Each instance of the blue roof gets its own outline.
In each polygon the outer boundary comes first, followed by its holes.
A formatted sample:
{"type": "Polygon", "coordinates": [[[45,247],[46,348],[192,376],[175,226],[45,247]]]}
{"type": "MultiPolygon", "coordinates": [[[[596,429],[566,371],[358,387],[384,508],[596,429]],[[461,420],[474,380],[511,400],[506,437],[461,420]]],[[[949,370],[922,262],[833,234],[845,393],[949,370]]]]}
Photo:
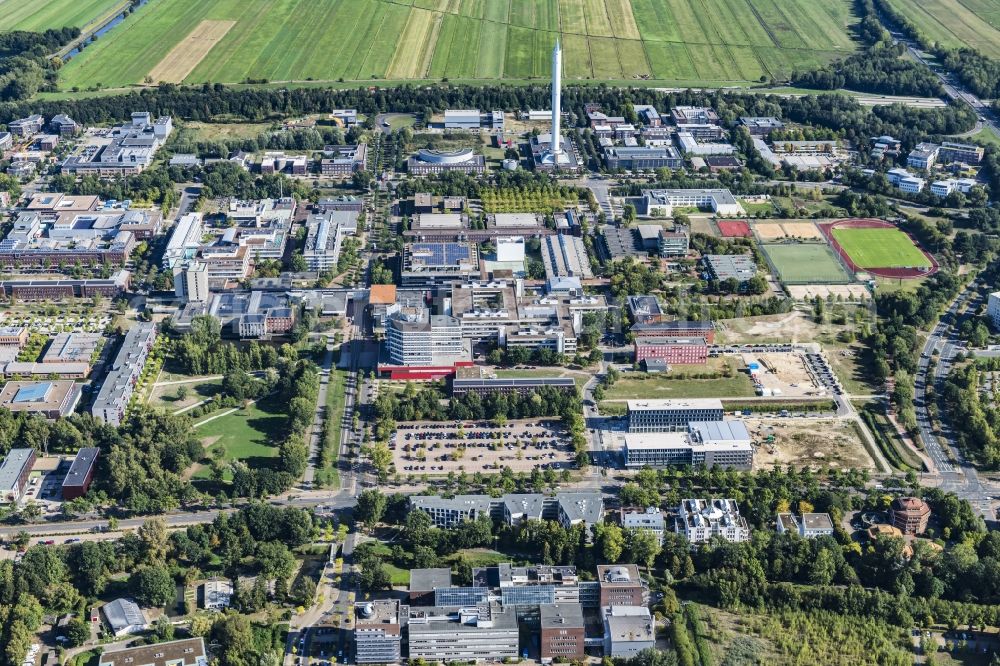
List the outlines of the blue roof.
{"type": "Polygon", "coordinates": [[[18,390],[12,401],[14,403],[21,403],[45,401],[46,397],[52,386],[51,382],[42,382],[22,387],[18,390]]]}
{"type": "Polygon", "coordinates": [[[468,260],[471,255],[469,245],[461,243],[416,243],[411,247],[414,254],[430,255],[423,259],[426,265],[441,266],[448,266],[455,265],[464,260],[468,260]]]}

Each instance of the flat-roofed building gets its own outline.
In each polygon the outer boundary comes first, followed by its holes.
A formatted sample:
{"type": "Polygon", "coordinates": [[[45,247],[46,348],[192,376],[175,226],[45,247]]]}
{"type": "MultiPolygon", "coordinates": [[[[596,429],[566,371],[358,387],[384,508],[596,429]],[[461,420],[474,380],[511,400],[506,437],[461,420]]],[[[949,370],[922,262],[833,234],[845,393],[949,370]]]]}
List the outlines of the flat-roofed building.
{"type": "Polygon", "coordinates": [[[605,163],[609,169],[621,169],[633,171],[637,170],[666,168],[673,169],[680,169],[683,165],[683,156],[672,146],[665,145],[661,146],[612,146],[604,150],[605,163]]]}
{"type": "Polygon", "coordinates": [[[556,659],[563,661],[576,661],[585,659],[585,626],[582,608],[578,603],[556,603],[539,605],[540,621],[539,635],[540,639],[540,659],[542,663],[550,663],[556,659]]]}
{"type": "Polygon", "coordinates": [[[658,190],[642,190],[642,196],[645,206],[644,214],[653,217],[673,217],[673,208],[683,208],[694,207],[710,210],[721,217],[743,216],[745,212],[741,205],[728,189],[662,189],[658,190]]]}
{"type": "Polygon", "coordinates": [[[496,393],[512,393],[527,394],[544,387],[552,388],[564,392],[570,393],[576,391],[576,384],[572,377],[497,377],[483,376],[481,367],[468,368],[460,368],[452,382],[452,396],[459,396],[470,392],[485,395],[496,393]],[[465,371],[472,371],[473,374],[465,371]]]}
{"type": "Polygon", "coordinates": [[[691,124],[719,124],[719,116],[712,108],[708,107],[684,106],[676,106],[671,111],[671,115],[676,125],[691,124]]]}
{"type": "Polygon", "coordinates": [[[234,591],[234,587],[232,581],[226,578],[212,578],[199,586],[199,597],[200,607],[207,610],[222,611],[230,607],[234,591]]]}
{"type": "Polygon", "coordinates": [[[701,399],[661,399],[631,400],[627,401],[628,432],[661,432],[686,431],[691,422],[723,421],[723,409],[721,400],[713,398],[701,399]]]}
{"type": "Polygon", "coordinates": [[[715,536],[731,542],[742,542],[749,541],[751,532],[745,517],[741,516],[736,501],[732,499],[685,499],[680,503],[675,520],[675,532],[684,535],[691,544],[705,543],[715,536]]]}
{"type": "Polygon", "coordinates": [[[20,137],[28,137],[41,132],[45,124],[44,117],[39,114],[33,114],[25,118],[10,121],[7,128],[12,135],[20,137]]]}
{"type": "Polygon", "coordinates": [[[62,172],[80,175],[92,174],[103,177],[113,177],[139,173],[151,164],[157,151],[166,141],[172,131],[172,120],[168,115],[153,120],[149,112],[133,112],[131,116],[131,122],[116,126],[107,131],[101,142],[88,143],[62,163],[62,172]]]}
{"type": "Polygon", "coordinates": [[[718,421],[714,422],[692,422],[687,431],[626,433],[624,437],[623,455],[627,469],[639,469],[645,467],[658,468],[677,465],[703,465],[707,467],[716,466],[741,470],[751,470],[753,461],[754,451],[750,435],[741,421],[718,421]]]}
{"type": "Polygon", "coordinates": [[[81,386],[70,380],[49,380],[45,381],[11,381],[6,383],[0,391],[0,406],[14,412],[22,412],[36,414],[52,420],[68,416],[74,411],[81,397],[81,386]]]}
{"type": "Polygon", "coordinates": [[[450,568],[424,568],[410,570],[410,579],[408,600],[411,606],[433,606],[435,602],[435,590],[452,588],[452,572],[450,568]]]}
{"type": "Polygon", "coordinates": [[[324,147],[323,156],[320,162],[320,173],[325,176],[341,178],[350,178],[355,172],[367,170],[367,143],[354,145],[329,145],[324,147]]]}
{"type": "Polygon", "coordinates": [[[193,258],[197,253],[204,232],[202,212],[186,213],[177,220],[172,229],[162,257],[162,268],[171,269],[178,263],[193,258]]]}
{"type": "Polygon", "coordinates": [[[408,620],[409,658],[446,662],[459,661],[468,662],[513,660],[519,656],[519,631],[515,612],[489,603],[461,608],[423,607],[410,607],[408,620]]]}
{"type": "Polygon", "coordinates": [[[542,243],[542,256],[547,278],[550,283],[564,277],[576,277],[582,279],[592,279],[593,274],[586,248],[581,238],[560,234],[554,236],[546,236],[542,243]]]}
{"type": "Polygon", "coordinates": [[[400,662],[402,658],[401,648],[403,628],[409,615],[409,607],[401,604],[397,599],[377,600],[356,603],[354,607],[355,623],[354,631],[355,657],[357,663],[391,664],[400,662]]]}
{"type": "Polygon", "coordinates": [[[671,338],[678,337],[700,337],[706,339],[709,344],[713,344],[715,331],[713,322],[707,321],[672,321],[666,322],[661,320],[650,322],[636,322],[630,329],[635,336],[642,338],[665,337],[671,338]]]}
{"type": "Polygon", "coordinates": [[[621,515],[622,529],[628,529],[643,530],[651,532],[657,539],[660,544],[664,542],[665,526],[665,521],[663,513],[658,507],[651,506],[640,512],[623,510],[621,515]]]}
{"type": "Polygon", "coordinates": [[[479,129],[481,125],[481,114],[479,109],[459,110],[453,110],[449,109],[444,111],[444,125],[445,129],[479,129]]]}
{"type": "Polygon", "coordinates": [[[37,458],[34,448],[13,448],[8,453],[0,467],[0,502],[9,503],[18,503],[22,500],[32,468],[37,458]]]}
{"type": "Polygon", "coordinates": [[[655,648],[655,624],[647,607],[638,604],[631,606],[615,606],[603,609],[604,621],[604,654],[609,657],[624,659],[633,657],[644,650],[655,648]]]}
{"type": "Polygon", "coordinates": [[[445,315],[432,315],[427,307],[407,308],[388,314],[386,328],[386,346],[390,364],[401,366],[443,366],[467,358],[466,346],[463,342],[461,323],[457,318],[445,315]]]}
{"type": "Polygon", "coordinates": [[[99,666],[208,666],[209,661],[205,648],[203,639],[198,637],[106,651],[99,656],[99,666]]]}
{"type": "Polygon", "coordinates": [[[930,169],[937,161],[940,149],[939,145],[931,143],[918,143],[909,154],[907,160],[907,167],[923,170],[930,169]]]}
{"type": "Polygon", "coordinates": [[[467,281],[479,272],[479,262],[478,249],[474,243],[451,243],[424,242],[420,243],[408,243],[404,247],[401,275],[402,285],[412,287],[431,287],[453,281],[467,281]]]}
{"type": "Polygon", "coordinates": [[[747,128],[747,129],[752,136],[765,137],[775,130],[779,130],[784,128],[784,123],[775,117],[740,117],[740,124],[747,128]]]}
{"type": "Polygon", "coordinates": [[[958,143],[946,141],[940,145],[938,156],[938,160],[942,163],[960,162],[968,164],[978,164],[982,161],[985,150],[982,146],[958,143]]]}
{"type": "Polygon", "coordinates": [[[641,580],[637,564],[599,564],[597,568],[597,581],[600,589],[598,602],[601,607],[618,606],[637,606],[644,605],[648,599],[648,586],[641,580]]]}
{"type": "Polygon", "coordinates": [[[61,487],[63,500],[71,500],[84,496],[88,491],[93,479],[97,460],[101,450],[96,447],[84,447],[78,451],[61,487]]]}
{"type": "Polygon", "coordinates": [[[471,149],[463,149],[451,151],[442,151],[426,149],[421,149],[407,160],[407,171],[413,175],[424,175],[451,172],[472,173],[484,173],[486,169],[485,156],[477,154],[471,149]]]}
{"type": "Polygon", "coordinates": [[[906,535],[915,535],[925,532],[931,515],[931,510],[927,502],[917,497],[900,497],[894,499],[890,507],[890,513],[892,524],[906,535]]]}
{"type": "Polygon", "coordinates": [[[651,295],[631,295],[627,297],[627,306],[633,322],[642,323],[659,322],[664,315],[657,298],[651,295]]]}
{"type": "Polygon", "coordinates": [[[466,521],[474,521],[491,515],[491,500],[488,496],[480,495],[458,495],[452,498],[445,498],[438,496],[412,495],[410,499],[410,510],[419,510],[427,513],[436,527],[445,528],[455,527],[466,521]]]}
{"type": "Polygon", "coordinates": [[[74,136],[80,133],[82,129],[78,123],[66,114],[57,114],[51,119],[50,124],[51,131],[61,136],[74,136]]]}
{"type": "Polygon", "coordinates": [[[344,239],[348,236],[357,234],[357,226],[358,214],[350,211],[334,211],[326,213],[310,215],[306,222],[307,234],[303,253],[308,270],[323,272],[336,268],[338,265],[344,239]]]}
{"type": "Polygon", "coordinates": [[[719,281],[734,279],[742,286],[757,275],[758,269],[752,255],[741,254],[739,255],[705,255],[704,263],[711,279],[719,281]]]}
{"type": "Polygon", "coordinates": [[[790,513],[778,513],[776,527],[778,533],[794,533],[803,538],[816,538],[820,536],[831,536],[835,533],[833,523],[828,513],[805,513],[800,516],[790,513]]]}
{"type": "Polygon", "coordinates": [[[650,359],[663,361],[669,365],[692,364],[702,365],[707,363],[708,353],[707,341],[700,337],[652,337],[648,338],[636,337],[633,342],[634,350],[634,361],[638,364],[650,359]]]}
{"type": "Polygon", "coordinates": [[[206,303],[211,297],[209,282],[209,265],[202,261],[193,261],[188,263],[176,265],[173,270],[175,296],[183,303],[206,303]]]}
{"type": "Polygon", "coordinates": [[[0,346],[5,347],[14,347],[19,348],[24,346],[28,339],[28,329],[23,326],[0,326],[0,346]]]}
{"type": "Polygon", "coordinates": [[[42,363],[85,363],[89,364],[98,348],[106,338],[100,333],[72,332],[57,334],[52,340],[41,358],[42,363]]]}

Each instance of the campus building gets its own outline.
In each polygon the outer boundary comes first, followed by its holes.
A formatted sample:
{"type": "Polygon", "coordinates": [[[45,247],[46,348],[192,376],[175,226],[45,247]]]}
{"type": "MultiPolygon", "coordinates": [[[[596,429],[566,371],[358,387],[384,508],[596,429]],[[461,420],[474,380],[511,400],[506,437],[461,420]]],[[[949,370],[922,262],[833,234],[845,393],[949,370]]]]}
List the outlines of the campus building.
{"type": "Polygon", "coordinates": [[[540,644],[540,660],[544,665],[558,659],[563,662],[581,660],[585,659],[585,644],[586,634],[582,607],[577,603],[552,603],[539,606],[540,622],[539,634],[540,644]]]}
{"type": "Polygon", "coordinates": [[[473,243],[454,243],[426,242],[424,243],[408,243],[404,247],[401,275],[402,286],[428,288],[453,281],[467,281],[479,273],[479,260],[477,246],[473,243]]]}
{"type": "Polygon", "coordinates": [[[900,168],[894,168],[885,173],[890,184],[907,193],[918,193],[922,191],[926,183],[925,179],[910,174],[906,169],[900,168]]]}
{"type": "Polygon", "coordinates": [[[647,607],[637,604],[614,606],[602,609],[604,617],[604,653],[606,657],[626,659],[633,657],[643,650],[655,648],[655,638],[654,621],[647,607]]]}
{"type": "Polygon", "coordinates": [[[737,420],[736,421],[691,422],[686,431],[660,432],[631,432],[624,435],[623,457],[627,468],[634,469],[649,467],[656,468],[677,465],[703,465],[707,467],[715,466],[743,470],[751,470],[754,454],[751,436],[742,422],[737,420]]]}
{"type": "Polygon", "coordinates": [[[742,216],[746,212],[728,189],[661,189],[659,190],[643,190],[641,199],[644,209],[643,214],[652,217],[659,217],[668,218],[673,216],[673,209],[694,207],[709,210],[721,217],[742,216]]]}
{"type": "Polygon", "coordinates": [[[993,326],[994,330],[1000,330],[1000,291],[989,293],[988,300],[987,315],[993,326]]]}
{"type": "Polygon", "coordinates": [[[742,286],[757,275],[758,269],[753,257],[747,254],[731,255],[710,255],[704,256],[704,264],[710,279],[717,281],[734,280],[742,286]]]}
{"type": "Polygon", "coordinates": [[[409,158],[407,164],[407,171],[413,175],[425,175],[449,172],[457,172],[478,174],[486,171],[485,156],[474,153],[472,149],[449,151],[441,151],[426,149],[420,149],[417,154],[409,158]]]}
{"type": "Polygon", "coordinates": [[[741,516],[736,501],[732,499],[684,499],[678,508],[675,520],[675,531],[684,536],[692,544],[705,543],[715,536],[731,542],[744,542],[750,540],[750,529],[745,517],[741,516]]]}
{"type": "Polygon", "coordinates": [[[367,170],[367,144],[359,144],[355,145],[328,145],[323,148],[323,157],[320,162],[320,173],[324,176],[340,178],[350,178],[355,172],[367,170]]]}
{"type": "Polygon", "coordinates": [[[354,636],[356,663],[392,664],[400,662],[402,658],[401,646],[402,640],[402,630],[409,615],[409,607],[396,600],[378,600],[355,603],[355,619],[354,636]]]}
{"type": "Polygon", "coordinates": [[[703,338],[710,344],[714,343],[715,330],[713,322],[709,321],[641,321],[637,321],[629,330],[638,338],[643,338],[647,339],[661,337],[667,338],[690,337],[703,338]]]}
{"type": "Polygon", "coordinates": [[[495,498],[485,495],[459,495],[452,498],[416,495],[410,497],[410,510],[417,509],[427,512],[435,526],[445,528],[454,527],[467,520],[476,520],[483,516],[496,516],[513,526],[525,520],[554,520],[567,530],[580,523],[588,529],[593,525],[603,521],[604,507],[601,494],[592,492],[561,492],[551,497],[540,494],[513,494],[495,498]]]}
{"type": "Polygon", "coordinates": [[[692,422],[723,421],[723,409],[721,400],[710,398],[704,399],[683,399],[633,400],[627,401],[628,432],[634,433],[649,432],[664,432],[685,431],[692,422]]]}
{"type": "Polygon", "coordinates": [[[389,364],[405,366],[425,366],[446,365],[460,359],[468,358],[463,342],[461,324],[457,318],[445,315],[432,315],[427,307],[417,308],[403,308],[387,317],[386,342],[389,364]]]}
{"type": "Polygon", "coordinates": [[[150,351],[154,344],[157,332],[155,323],[141,321],[128,331],[92,405],[91,412],[94,417],[115,426],[120,426],[134,389],[140,378],[150,351]]]}
{"type": "Polygon", "coordinates": [[[209,300],[211,296],[209,285],[209,265],[201,261],[193,261],[186,264],[177,264],[173,270],[175,295],[180,302],[185,303],[191,302],[203,303],[209,300]]]}
{"type": "Polygon", "coordinates": [[[543,387],[553,388],[563,392],[572,393],[576,392],[576,383],[572,377],[504,377],[486,376],[483,368],[475,367],[459,368],[452,382],[452,396],[460,396],[470,392],[485,395],[496,393],[513,393],[526,394],[543,387]]]}
{"type": "Polygon", "coordinates": [[[982,161],[985,150],[983,146],[956,143],[947,141],[941,143],[938,153],[938,161],[944,164],[955,162],[959,162],[972,165],[978,164],[982,161]]]}
{"type": "Polygon", "coordinates": [[[597,580],[599,591],[597,602],[600,607],[627,606],[637,606],[644,605],[648,600],[648,586],[641,580],[637,564],[599,564],[597,568],[597,580]]]}
{"type": "Polygon", "coordinates": [[[38,415],[50,420],[67,417],[74,411],[81,397],[81,385],[69,380],[50,380],[46,381],[8,381],[0,391],[0,406],[14,412],[24,412],[38,415]]]}
{"type": "Polygon", "coordinates": [[[804,513],[800,516],[790,513],[778,513],[776,527],[778,533],[795,533],[804,538],[816,538],[820,536],[834,536],[834,527],[830,515],[826,513],[804,513]]]}
{"type": "Polygon", "coordinates": [[[485,603],[474,606],[458,608],[426,607],[409,607],[408,630],[409,660],[421,659],[438,662],[462,661],[467,662],[513,660],[519,656],[519,631],[515,613],[493,604],[485,603]]]}
{"type": "Polygon", "coordinates": [[[87,493],[92,482],[100,449],[96,447],[84,447],[78,451],[61,487],[63,500],[67,501],[81,497],[87,493]]]}
{"type": "Polygon", "coordinates": [[[466,521],[474,521],[484,516],[489,517],[491,513],[491,498],[483,495],[458,495],[452,498],[444,498],[437,496],[413,495],[410,499],[410,509],[423,511],[430,517],[434,526],[441,528],[449,528],[457,526],[466,521]]]}
{"type": "Polygon", "coordinates": [[[37,211],[25,211],[18,216],[11,230],[0,243],[0,266],[23,268],[43,268],[81,264],[85,266],[110,265],[120,266],[127,261],[137,242],[137,235],[131,228],[158,229],[160,214],[145,211],[64,213],[53,217],[37,211]]]}
{"type": "Polygon", "coordinates": [[[209,661],[205,649],[203,638],[198,637],[158,643],[127,648],[105,651],[98,657],[99,666],[208,666],[209,661]]]}
{"type": "Polygon", "coordinates": [[[640,363],[650,359],[661,361],[670,365],[685,364],[706,364],[708,356],[708,346],[706,340],[700,337],[685,338],[657,337],[637,337],[634,341],[634,362],[640,363]]]}
{"type": "Polygon", "coordinates": [[[652,533],[660,544],[664,542],[665,526],[665,520],[663,514],[658,507],[651,506],[640,512],[623,510],[621,515],[622,527],[625,529],[645,530],[652,533]]]}
{"type": "Polygon", "coordinates": [[[36,453],[34,448],[13,448],[8,453],[0,467],[0,503],[18,503],[22,500],[32,468],[36,460],[36,453]]]}
{"type": "Polygon", "coordinates": [[[890,509],[891,524],[906,535],[913,535],[925,532],[931,515],[931,509],[925,501],[916,497],[901,497],[893,500],[890,509]]]}
{"type": "Polygon", "coordinates": [[[168,138],[172,131],[172,120],[168,115],[153,120],[149,112],[133,112],[129,123],[114,127],[108,131],[106,138],[110,140],[105,143],[88,143],[79,151],[65,160],[62,166],[62,172],[80,175],[93,174],[104,177],[113,177],[139,173],[151,164],[156,153],[168,138]]]}
{"type": "Polygon", "coordinates": [[[928,170],[935,164],[939,156],[940,146],[932,143],[918,143],[908,155],[907,162],[908,167],[920,170],[928,170]]]}
{"type": "Polygon", "coordinates": [[[358,214],[350,211],[336,211],[320,214],[314,214],[309,216],[306,223],[307,233],[303,254],[308,270],[323,272],[336,268],[339,262],[343,241],[347,236],[356,234],[358,214]]]}
{"type": "Polygon", "coordinates": [[[612,146],[605,149],[604,156],[608,169],[622,169],[631,171],[662,168],[677,169],[683,167],[683,157],[673,146],[612,146]]]}
{"type": "Polygon", "coordinates": [[[44,126],[44,117],[39,114],[33,114],[25,118],[14,120],[8,123],[7,129],[13,136],[24,137],[28,137],[41,132],[44,126]]]}

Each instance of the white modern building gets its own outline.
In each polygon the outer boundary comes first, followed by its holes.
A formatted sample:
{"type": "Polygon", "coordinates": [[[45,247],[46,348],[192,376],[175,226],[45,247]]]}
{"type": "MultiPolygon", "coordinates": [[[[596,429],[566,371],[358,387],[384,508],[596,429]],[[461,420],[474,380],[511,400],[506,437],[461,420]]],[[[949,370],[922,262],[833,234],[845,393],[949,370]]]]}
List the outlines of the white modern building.
{"type": "Polygon", "coordinates": [[[408,631],[409,659],[414,660],[420,659],[436,662],[470,662],[516,660],[519,655],[519,630],[515,612],[494,604],[485,603],[475,606],[456,608],[410,606],[407,625],[408,631]]]}
{"type": "Polygon", "coordinates": [[[646,508],[644,512],[627,511],[623,511],[622,516],[622,527],[626,529],[633,529],[649,531],[655,535],[659,543],[663,543],[665,531],[665,522],[663,514],[659,508],[651,506],[646,508]]]}
{"type": "MultiPolygon", "coordinates": [[[[645,467],[659,468],[675,465],[704,465],[709,468],[715,466],[743,470],[752,470],[754,455],[752,439],[743,422],[738,420],[724,421],[690,421],[684,431],[662,432],[629,432],[624,435],[623,458],[628,469],[639,469],[645,467]]],[[[674,414],[666,417],[673,424],[674,414]]]]}
{"type": "Polygon", "coordinates": [[[455,360],[465,358],[465,345],[463,344],[461,322],[456,318],[445,315],[431,315],[427,308],[403,308],[387,317],[387,345],[390,361],[393,365],[423,366],[448,365],[455,360]]]}
{"type": "Polygon", "coordinates": [[[497,261],[502,262],[516,262],[525,260],[525,240],[523,236],[516,236],[512,237],[501,237],[496,239],[496,253],[497,261]]]}
{"type": "Polygon", "coordinates": [[[173,227],[162,258],[162,269],[173,269],[177,264],[194,257],[197,253],[204,231],[202,213],[187,213],[177,220],[173,227]]]}
{"type": "Polygon", "coordinates": [[[721,400],[712,398],[702,399],[665,399],[627,400],[628,433],[687,431],[689,424],[696,422],[718,422],[723,420],[723,409],[721,400]]]}
{"type": "Polygon", "coordinates": [[[750,528],[745,518],[740,515],[737,503],[732,499],[684,499],[678,508],[675,520],[675,532],[684,535],[691,544],[705,543],[715,536],[731,542],[744,542],[750,540],[750,528]]]}
{"type": "Polygon", "coordinates": [[[1000,291],[997,291],[990,294],[988,298],[987,314],[991,321],[994,329],[1000,331],[1000,291]]]}
{"type": "Polygon", "coordinates": [[[934,181],[930,186],[930,192],[936,196],[945,197],[956,191],[963,193],[968,193],[971,189],[977,185],[977,180],[969,178],[962,178],[958,179],[949,179],[934,181]]]}
{"type": "Polygon", "coordinates": [[[738,216],[745,215],[745,211],[737,200],[728,189],[661,189],[659,190],[642,190],[642,197],[645,201],[646,215],[653,217],[672,217],[674,208],[683,208],[694,207],[710,210],[720,217],[738,216]]]}
{"type": "Polygon", "coordinates": [[[655,638],[654,621],[647,607],[639,606],[616,605],[602,608],[604,619],[604,654],[613,658],[631,658],[643,650],[655,648],[655,638]]]}
{"type": "Polygon", "coordinates": [[[910,174],[906,169],[900,168],[889,169],[886,175],[890,184],[905,192],[912,193],[918,193],[922,191],[926,183],[925,179],[910,174]]]}
{"type": "Polygon", "coordinates": [[[332,211],[326,213],[310,215],[306,222],[307,234],[303,254],[309,270],[322,272],[337,268],[344,238],[357,232],[357,224],[358,214],[352,211],[332,211]]]}

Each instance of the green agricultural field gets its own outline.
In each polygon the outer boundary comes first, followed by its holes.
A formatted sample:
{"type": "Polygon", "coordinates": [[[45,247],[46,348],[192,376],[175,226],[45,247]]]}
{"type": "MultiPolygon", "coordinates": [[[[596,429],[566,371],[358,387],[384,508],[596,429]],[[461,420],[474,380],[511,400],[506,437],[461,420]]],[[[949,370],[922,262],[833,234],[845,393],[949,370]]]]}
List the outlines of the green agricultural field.
{"type": "Polygon", "coordinates": [[[50,28],[71,26],[83,28],[93,22],[110,14],[115,8],[129,4],[121,0],[0,0],[0,31],[13,30],[21,30],[38,31],[50,28]]]}
{"type": "Polygon", "coordinates": [[[896,10],[908,17],[922,33],[931,39],[950,47],[972,47],[993,58],[1000,58],[1000,3],[995,0],[889,0],[889,4],[896,10]]]}
{"type": "Polygon", "coordinates": [[[794,244],[770,244],[761,246],[777,270],[780,278],[785,284],[826,283],[847,283],[851,280],[846,270],[826,243],[796,243],[794,244]]]}
{"type": "Polygon", "coordinates": [[[861,269],[900,267],[927,268],[932,265],[924,254],[905,233],[897,229],[885,227],[886,228],[833,228],[833,236],[856,265],[861,269]]]}
{"type": "MultiPolygon", "coordinates": [[[[551,48],[558,37],[564,45],[564,80],[661,81],[682,84],[727,85],[785,78],[794,70],[817,66],[853,52],[851,0],[817,3],[812,0],[211,0],[151,0],[61,68],[60,89],[95,90],[167,82],[185,83],[262,81],[299,84],[387,80],[522,81],[548,79],[551,48]]],[[[0,0],[0,27],[30,21],[34,29],[66,24],[67,11],[24,12],[24,4],[69,7],[72,22],[86,21],[114,0],[36,0],[0,0]]]]}

